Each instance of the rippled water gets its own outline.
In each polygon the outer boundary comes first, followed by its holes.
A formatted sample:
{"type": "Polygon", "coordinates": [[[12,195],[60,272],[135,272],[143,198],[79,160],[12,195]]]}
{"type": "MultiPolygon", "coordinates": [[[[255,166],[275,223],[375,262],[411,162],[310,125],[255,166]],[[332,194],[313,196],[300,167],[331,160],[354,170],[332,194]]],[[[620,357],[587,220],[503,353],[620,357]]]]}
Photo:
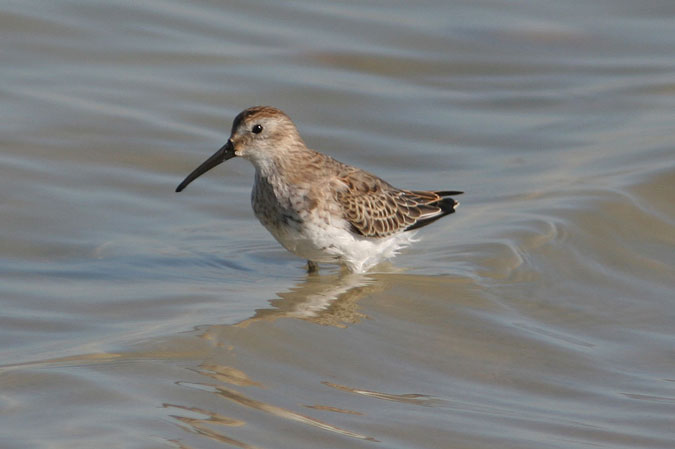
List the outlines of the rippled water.
{"type": "Polygon", "coordinates": [[[675,440],[675,50],[675,3],[670,1],[370,2],[221,2],[37,1],[1,3],[0,142],[2,242],[0,259],[0,448],[366,448],[574,448],[597,447],[672,448],[675,440]],[[458,213],[421,231],[422,241],[375,273],[357,276],[324,266],[319,277],[305,275],[302,261],[285,252],[254,219],[248,200],[253,170],[244,160],[230,160],[180,195],[173,191],[178,182],[225,141],[234,114],[253,104],[272,104],[289,113],[310,146],[369,170],[402,187],[466,190],[458,213]]]}

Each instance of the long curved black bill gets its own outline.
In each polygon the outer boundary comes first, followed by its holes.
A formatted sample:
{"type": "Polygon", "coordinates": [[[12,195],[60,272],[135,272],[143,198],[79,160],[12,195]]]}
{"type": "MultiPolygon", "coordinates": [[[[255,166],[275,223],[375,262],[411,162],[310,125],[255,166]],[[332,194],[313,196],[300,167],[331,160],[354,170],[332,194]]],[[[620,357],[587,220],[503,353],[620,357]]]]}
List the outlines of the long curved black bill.
{"type": "Polygon", "coordinates": [[[209,158],[187,176],[174,191],[181,192],[189,184],[197,178],[206,172],[229,159],[235,157],[234,147],[232,143],[230,140],[209,158]]]}

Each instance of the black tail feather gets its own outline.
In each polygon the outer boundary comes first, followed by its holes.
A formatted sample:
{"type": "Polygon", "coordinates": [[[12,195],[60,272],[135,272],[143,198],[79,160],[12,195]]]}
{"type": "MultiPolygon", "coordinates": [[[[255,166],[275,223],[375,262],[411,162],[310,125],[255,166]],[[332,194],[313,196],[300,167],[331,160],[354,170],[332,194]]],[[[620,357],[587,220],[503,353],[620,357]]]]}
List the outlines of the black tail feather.
{"type": "MultiPolygon", "coordinates": [[[[439,207],[441,209],[441,213],[435,216],[420,220],[405,229],[405,231],[414,230],[426,226],[447,215],[454,213],[456,207],[460,204],[454,199],[447,197],[428,205],[439,207]]],[[[451,191],[443,192],[439,191],[437,192],[433,192],[441,196],[445,196],[451,194],[456,195],[464,192],[457,192],[451,191]]]]}

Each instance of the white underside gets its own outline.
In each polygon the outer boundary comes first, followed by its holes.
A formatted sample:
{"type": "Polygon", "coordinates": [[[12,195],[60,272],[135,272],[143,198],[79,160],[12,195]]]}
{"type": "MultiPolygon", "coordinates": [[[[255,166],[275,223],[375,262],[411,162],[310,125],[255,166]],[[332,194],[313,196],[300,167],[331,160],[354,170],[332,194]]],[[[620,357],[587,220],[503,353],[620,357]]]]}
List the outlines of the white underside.
{"type": "Polygon", "coordinates": [[[268,229],[277,240],[288,250],[298,256],[315,262],[339,264],[343,264],[351,271],[357,273],[363,273],[379,263],[395,256],[404,248],[416,241],[414,232],[403,232],[384,238],[367,238],[352,233],[340,227],[305,224],[300,230],[289,227],[268,229]]]}

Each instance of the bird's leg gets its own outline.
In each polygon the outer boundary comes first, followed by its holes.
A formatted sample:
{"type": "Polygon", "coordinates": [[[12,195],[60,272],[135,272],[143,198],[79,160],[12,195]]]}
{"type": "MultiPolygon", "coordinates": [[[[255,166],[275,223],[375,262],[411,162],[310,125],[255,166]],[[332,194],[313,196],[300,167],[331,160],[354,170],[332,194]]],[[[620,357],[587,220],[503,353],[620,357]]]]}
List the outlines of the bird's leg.
{"type": "Polygon", "coordinates": [[[307,272],[310,273],[314,273],[318,272],[319,268],[318,264],[317,263],[310,260],[308,260],[307,263],[307,272]]]}

